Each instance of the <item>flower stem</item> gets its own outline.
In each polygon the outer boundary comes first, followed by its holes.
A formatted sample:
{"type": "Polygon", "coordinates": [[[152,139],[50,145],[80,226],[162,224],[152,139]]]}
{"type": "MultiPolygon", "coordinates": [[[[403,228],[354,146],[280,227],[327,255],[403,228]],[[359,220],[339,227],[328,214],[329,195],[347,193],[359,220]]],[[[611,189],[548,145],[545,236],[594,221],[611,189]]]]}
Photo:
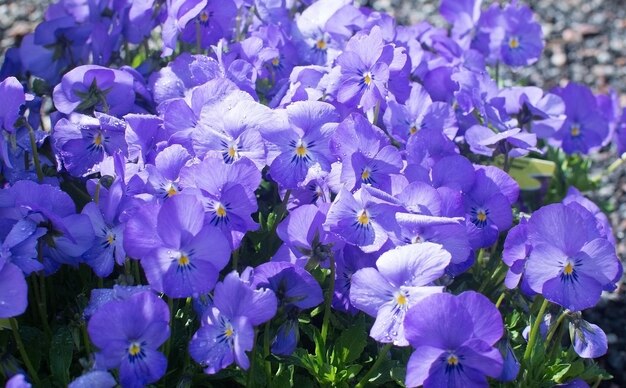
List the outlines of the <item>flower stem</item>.
{"type": "Polygon", "coordinates": [[[35,386],[39,386],[40,382],[35,370],[26,352],[23,342],[19,333],[17,322],[15,318],[10,318],[9,320],[13,334],[15,340],[21,357],[35,386]]]}
{"type": "Polygon", "coordinates": [[[330,275],[329,273],[330,282],[326,297],[324,314],[321,331],[321,337],[325,345],[327,336],[329,323],[330,322],[331,308],[332,300],[334,295],[335,281],[335,264],[334,255],[330,253],[329,257],[330,275]]]}
{"type": "MultiPolygon", "coordinates": [[[[173,327],[174,315],[174,306],[173,302],[174,302],[173,298],[167,296],[167,302],[170,314],[170,327],[173,327]]],[[[166,360],[169,360],[169,356],[171,345],[171,341],[173,334],[174,333],[171,333],[164,346],[164,354],[166,358],[166,360]]]]}
{"type": "Polygon", "coordinates": [[[549,332],[546,338],[546,344],[549,344],[554,335],[557,331],[559,327],[562,323],[565,318],[568,314],[568,312],[566,309],[559,317],[549,332]]]}
{"type": "MultiPolygon", "coordinates": [[[[246,386],[247,387],[253,387],[253,377],[255,369],[255,358],[257,347],[257,338],[258,330],[255,326],[254,331],[254,336],[253,347],[250,353],[251,357],[250,367],[248,371],[246,386]]],[[[186,352],[187,354],[190,352],[186,352]]]]}
{"type": "MultiPolygon", "coordinates": [[[[523,360],[525,366],[528,366],[530,359],[539,331],[540,326],[549,303],[548,301],[544,299],[534,323],[531,328],[529,338],[526,349],[524,353],[523,360]]],[[[543,299],[541,296],[538,297],[543,299]]]]}
{"type": "Polygon", "coordinates": [[[33,156],[34,164],[39,183],[43,182],[44,175],[42,170],[38,151],[36,141],[34,130],[27,120],[24,120],[24,123],[28,130],[29,134],[30,143],[33,156]]]}
{"type": "Polygon", "coordinates": [[[386,343],[380,350],[378,354],[377,358],[374,363],[368,371],[358,383],[357,382],[356,388],[360,388],[365,387],[372,375],[375,371],[386,358],[387,354],[392,347],[392,343],[386,343]]]}
{"type": "Polygon", "coordinates": [[[506,294],[506,291],[503,291],[499,297],[495,305],[497,309],[498,308],[499,308],[502,302],[505,298],[506,294]]]}
{"type": "Polygon", "coordinates": [[[265,369],[267,377],[267,386],[270,387],[272,383],[272,370],[271,361],[267,360],[267,359],[270,354],[270,320],[265,325],[264,329],[263,350],[264,361],[265,369]]]}

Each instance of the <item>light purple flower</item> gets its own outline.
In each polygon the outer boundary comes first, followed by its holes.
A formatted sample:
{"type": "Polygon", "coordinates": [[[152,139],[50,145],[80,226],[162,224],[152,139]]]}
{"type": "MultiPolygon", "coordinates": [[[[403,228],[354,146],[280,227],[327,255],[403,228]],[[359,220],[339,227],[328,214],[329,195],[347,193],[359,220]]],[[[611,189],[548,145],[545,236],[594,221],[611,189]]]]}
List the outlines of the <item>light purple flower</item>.
{"type": "Polygon", "coordinates": [[[416,387],[422,385],[426,388],[443,387],[488,386],[486,377],[499,377],[503,367],[503,359],[498,349],[493,347],[503,334],[504,329],[500,313],[486,297],[473,291],[467,291],[457,296],[445,293],[434,294],[420,301],[407,312],[404,324],[406,338],[415,349],[407,364],[406,387],[416,387]]]}
{"type": "Polygon", "coordinates": [[[352,284],[350,290],[350,301],[357,308],[376,318],[375,322],[370,331],[370,336],[379,342],[387,343],[391,342],[398,346],[408,346],[408,341],[405,337],[403,323],[406,312],[426,296],[443,291],[443,287],[429,285],[434,281],[441,277],[449,264],[451,256],[437,244],[426,243],[405,245],[383,253],[376,263],[376,268],[366,268],[356,271],[352,277],[352,284]]]}
{"type": "Polygon", "coordinates": [[[96,365],[108,369],[119,368],[120,382],[124,387],[141,387],[157,381],[165,374],[167,366],[167,358],[157,350],[167,339],[170,334],[169,319],[169,310],[166,303],[151,292],[141,292],[121,301],[112,301],[103,305],[90,319],[87,328],[90,338],[99,350],[96,354],[96,365]]]}

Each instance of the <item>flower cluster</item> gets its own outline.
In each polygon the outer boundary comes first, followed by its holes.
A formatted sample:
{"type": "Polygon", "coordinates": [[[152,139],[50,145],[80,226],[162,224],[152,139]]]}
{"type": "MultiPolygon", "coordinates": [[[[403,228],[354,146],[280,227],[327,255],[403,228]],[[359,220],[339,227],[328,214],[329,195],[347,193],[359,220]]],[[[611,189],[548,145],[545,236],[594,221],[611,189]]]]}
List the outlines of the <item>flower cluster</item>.
{"type": "MultiPolygon", "coordinates": [[[[515,68],[535,63],[543,49],[542,30],[528,7],[517,3],[481,8],[481,0],[442,0],[441,12],[451,29],[429,25],[400,26],[389,16],[346,1],[191,0],[116,2],[98,0],[83,4],[63,0],[49,7],[44,21],[16,47],[8,51],[0,73],[0,164],[4,188],[0,193],[0,319],[18,316],[28,308],[27,276],[35,278],[38,315],[47,326],[45,276],[59,280],[72,270],[88,285],[95,273],[90,305],[81,307],[86,333],[96,351],[73,386],[114,386],[113,369],[122,386],[143,386],[168,378],[168,362],[176,364],[185,384],[196,367],[211,376],[229,378],[222,369],[249,370],[247,384],[258,378],[253,366],[260,363],[269,384],[285,370],[272,368],[277,360],[306,369],[321,383],[342,386],[361,371],[336,362],[355,362],[346,340],[330,341],[329,332],[340,333],[344,318],[369,322],[369,336],[378,343],[414,349],[406,367],[406,386],[486,386],[488,377],[510,382],[544,374],[519,374],[515,352],[523,352],[526,369],[537,340],[537,324],[532,324],[527,345],[507,345],[517,328],[507,322],[506,331],[498,307],[485,295],[466,290],[475,286],[495,301],[503,283],[513,292],[560,306],[572,332],[572,346],[582,358],[598,357],[606,351],[606,338],[600,328],[581,319],[580,311],[595,306],[603,290],[612,290],[622,273],[610,225],[601,210],[573,187],[559,204],[527,203],[513,170],[517,161],[529,162],[558,149],[581,156],[624,137],[626,131],[613,96],[595,96],[586,86],[573,84],[547,92],[533,86],[502,86],[488,72],[503,65],[515,68]],[[313,341],[317,366],[305,349],[313,341]]],[[[528,305],[511,301],[507,309],[528,312],[528,305]]],[[[544,342],[549,343],[563,319],[551,325],[544,342]]],[[[543,322],[545,302],[536,320],[543,322]]]]}

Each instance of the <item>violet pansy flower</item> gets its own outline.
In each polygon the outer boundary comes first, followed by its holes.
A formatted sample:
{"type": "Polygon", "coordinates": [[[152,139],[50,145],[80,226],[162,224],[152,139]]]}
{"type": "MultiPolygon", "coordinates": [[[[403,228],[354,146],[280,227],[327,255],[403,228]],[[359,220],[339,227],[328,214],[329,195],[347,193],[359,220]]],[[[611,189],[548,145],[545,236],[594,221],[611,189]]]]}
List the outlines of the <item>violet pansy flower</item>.
{"type": "MultiPolygon", "coordinates": [[[[173,298],[196,296],[210,291],[216,283],[220,270],[226,266],[230,257],[230,247],[224,235],[215,227],[204,223],[205,217],[202,203],[193,195],[180,194],[170,198],[162,205],[156,216],[134,217],[129,220],[124,236],[124,245],[128,250],[149,236],[155,241],[151,249],[142,251],[146,254],[139,257],[147,278],[152,288],[173,298]],[[153,224],[149,223],[150,217],[153,224]]],[[[151,212],[150,208],[141,211],[151,212]]]]}
{"type": "Polygon", "coordinates": [[[301,101],[288,106],[286,112],[288,123],[281,123],[279,129],[267,129],[262,132],[263,137],[269,142],[274,144],[278,150],[278,154],[270,164],[270,174],[274,180],[286,189],[296,188],[306,177],[310,167],[319,162],[323,171],[330,171],[331,157],[328,142],[337,125],[338,116],[333,106],[327,103],[314,101],[301,101]]]}
{"type": "Polygon", "coordinates": [[[194,335],[189,346],[190,356],[204,368],[205,373],[214,374],[235,362],[243,369],[248,369],[250,362],[245,351],[252,351],[254,339],[254,327],[259,325],[269,320],[275,315],[277,308],[277,300],[273,292],[269,289],[253,290],[248,283],[241,279],[235,271],[225,277],[224,281],[217,284],[214,291],[213,305],[204,314],[201,327],[194,335]]]}
{"type": "Polygon", "coordinates": [[[350,301],[357,308],[377,318],[370,332],[370,336],[380,342],[386,343],[391,342],[398,346],[408,346],[402,324],[407,310],[413,306],[423,298],[431,294],[442,292],[444,287],[429,285],[434,281],[441,277],[450,262],[451,256],[437,244],[426,243],[405,245],[383,253],[376,263],[376,268],[364,268],[355,272],[352,277],[352,284],[350,290],[350,301]]]}
{"type": "Polygon", "coordinates": [[[435,294],[423,299],[407,311],[404,323],[405,334],[408,341],[415,350],[407,363],[406,386],[411,387],[423,386],[427,388],[443,387],[487,386],[486,376],[497,378],[503,369],[503,357],[494,344],[502,337],[504,330],[501,314],[486,297],[473,291],[467,291],[457,296],[445,293],[435,294]]]}
{"type": "Polygon", "coordinates": [[[621,269],[621,265],[616,255],[615,247],[606,238],[602,238],[595,225],[589,225],[576,209],[560,204],[553,204],[545,206],[533,213],[528,223],[528,237],[533,246],[524,273],[532,290],[543,295],[546,299],[572,311],[578,311],[592,307],[599,301],[602,290],[614,283],[621,269]]]}
{"type": "Polygon", "coordinates": [[[167,339],[170,334],[169,319],[169,310],[167,304],[151,292],[142,292],[120,301],[112,301],[105,304],[96,311],[90,319],[87,328],[90,338],[99,350],[96,354],[96,365],[109,369],[119,368],[120,383],[126,387],[141,387],[159,380],[165,373],[167,366],[167,358],[157,350],[167,339]]]}
{"type": "Polygon", "coordinates": [[[66,115],[75,111],[84,112],[93,109],[114,115],[123,115],[131,111],[135,101],[134,80],[131,74],[124,71],[93,65],[83,65],[75,68],[64,75],[60,83],[54,88],[53,97],[55,108],[66,115]]]}

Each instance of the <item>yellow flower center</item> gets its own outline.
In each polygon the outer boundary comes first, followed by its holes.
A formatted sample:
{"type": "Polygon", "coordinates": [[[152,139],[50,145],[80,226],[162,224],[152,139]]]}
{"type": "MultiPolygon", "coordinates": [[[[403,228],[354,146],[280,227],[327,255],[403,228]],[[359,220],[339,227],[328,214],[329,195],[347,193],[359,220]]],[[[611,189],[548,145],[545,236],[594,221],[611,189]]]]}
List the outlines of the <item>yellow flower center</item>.
{"type": "Polygon", "coordinates": [[[371,174],[370,170],[367,168],[365,168],[362,172],[361,177],[363,181],[366,181],[370,178],[371,174]]]}
{"type": "Polygon", "coordinates": [[[568,261],[563,270],[563,271],[565,275],[570,275],[573,273],[574,269],[573,265],[568,261]]]}
{"type": "Polygon", "coordinates": [[[576,137],[580,135],[581,131],[580,125],[578,124],[572,124],[570,128],[570,132],[571,136],[576,137]]]}
{"type": "Polygon", "coordinates": [[[189,257],[186,254],[182,253],[181,254],[177,261],[179,266],[185,266],[189,265],[190,261],[189,257]]]}
{"type": "Polygon", "coordinates": [[[139,343],[135,342],[132,342],[128,349],[129,356],[137,356],[141,351],[141,347],[139,343]]]}
{"type": "Polygon", "coordinates": [[[373,79],[373,77],[370,72],[365,72],[363,76],[363,82],[367,85],[369,86],[371,83],[373,79]]]}
{"type": "Polygon", "coordinates": [[[416,125],[412,126],[409,130],[410,135],[412,135],[416,134],[418,130],[416,126],[414,126],[416,125]]]}
{"type": "Polygon", "coordinates": [[[295,154],[299,157],[301,158],[306,156],[307,154],[307,148],[305,143],[301,140],[297,143],[295,150],[295,154]]]}
{"type": "Polygon", "coordinates": [[[227,211],[225,207],[220,203],[218,203],[215,209],[215,212],[218,217],[225,217],[227,213],[227,211]]]}
{"type": "Polygon", "coordinates": [[[362,210],[362,211],[358,217],[357,220],[358,223],[362,225],[368,225],[370,221],[370,220],[369,216],[366,210],[362,210]]]}
{"type": "Polygon", "coordinates": [[[234,145],[231,145],[228,150],[228,153],[229,157],[234,158],[236,157],[237,153],[237,151],[234,145]]]}
{"type": "Polygon", "coordinates": [[[514,36],[510,38],[508,43],[510,48],[513,49],[515,49],[519,47],[520,43],[518,38],[514,36]]]}
{"type": "Polygon", "coordinates": [[[459,362],[458,357],[453,354],[451,354],[447,357],[447,361],[448,365],[453,366],[459,365],[458,364],[459,362]]]}
{"type": "Polygon", "coordinates": [[[111,234],[108,234],[106,240],[107,238],[107,241],[108,245],[112,245],[115,241],[115,235],[111,234]]]}
{"type": "Polygon", "coordinates": [[[407,304],[408,300],[404,294],[401,293],[396,296],[396,303],[399,305],[403,306],[407,304]]]}
{"type": "Polygon", "coordinates": [[[325,40],[321,38],[319,39],[318,39],[315,45],[318,50],[325,50],[327,46],[327,44],[325,40]]]}
{"type": "Polygon", "coordinates": [[[167,197],[171,197],[177,194],[178,194],[178,190],[176,188],[173,184],[170,184],[169,187],[166,192],[167,193],[167,197]]]}
{"type": "Polygon", "coordinates": [[[199,16],[201,22],[206,23],[209,19],[209,15],[206,11],[202,11],[199,16]]]}
{"type": "Polygon", "coordinates": [[[232,328],[232,327],[228,326],[224,332],[224,335],[229,338],[233,336],[234,332],[232,328]]]}
{"type": "Polygon", "coordinates": [[[94,138],[93,143],[97,146],[98,146],[102,145],[103,141],[102,134],[99,132],[94,138]]]}
{"type": "Polygon", "coordinates": [[[277,67],[280,63],[280,61],[279,57],[275,57],[271,62],[273,66],[277,67]]]}
{"type": "Polygon", "coordinates": [[[487,216],[485,212],[481,210],[477,212],[476,217],[478,221],[483,222],[487,220],[487,216]]]}

